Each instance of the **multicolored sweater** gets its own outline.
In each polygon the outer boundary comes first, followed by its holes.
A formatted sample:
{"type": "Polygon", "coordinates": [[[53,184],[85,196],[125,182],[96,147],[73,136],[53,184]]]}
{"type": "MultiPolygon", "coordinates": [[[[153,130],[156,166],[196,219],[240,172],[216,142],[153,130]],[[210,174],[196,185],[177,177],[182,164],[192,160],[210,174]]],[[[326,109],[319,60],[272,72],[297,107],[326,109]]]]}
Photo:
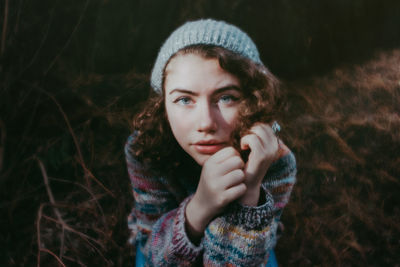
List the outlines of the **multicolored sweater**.
{"type": "Polygon", "coordinates": [[[191,242],[185,230],[185,208],[195,192],[197,184],[190,183],[183,178],[178,187],[170,183],[166,177],[159,176],[136,160],[132,151],[133,134],[128,139],[125,149],[128,170],[132,185],[135,202],[131,214],[128,219],[128,225],[132,232],[131,242],[139,246],[146,258],[146,265],[151,266],[192,266],[196,265],[213,266],[265,266],[268,260],[270,249],[275,246],[277,229],[282,211],[288,200],[296,179],[296,163],[294,155],[282,142],[279,149],[280,153],[278,160],[271,165],[262,184],[265,200],[261,206],[253,207],[243,206],[235,202],[231,203],[224,212],[209,223],[200,244],[195,244],[191,242]]]}

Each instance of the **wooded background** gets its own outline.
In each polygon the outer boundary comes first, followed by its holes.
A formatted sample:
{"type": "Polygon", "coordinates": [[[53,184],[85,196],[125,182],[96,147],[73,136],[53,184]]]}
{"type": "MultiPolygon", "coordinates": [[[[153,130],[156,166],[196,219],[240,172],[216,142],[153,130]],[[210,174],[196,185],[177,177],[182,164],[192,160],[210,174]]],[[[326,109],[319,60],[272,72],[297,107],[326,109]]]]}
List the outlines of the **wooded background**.
{"type": "Polygon", "coordinates": [[[395,0],[279,0],[181,1],[175,0],[77,0],[73,1],[51,0],[1,0],[0,5],[1,40],[0,58],[0,266],[133,266],[135,250],[127,244],[128,232],[125,219],[133,203],[123,152],[124,143],[131,130],[131,119],[149,92],[149,74],[159,48],[170,32],[187,20],[210,17],[233,23],[247,32],[259,47],[262,60],[285,84],[286,107],[281,119],[284,140],[296,155],[298,162],[298,182],[282,219],[287,229],[275,249],[280,266],[400,266],[400,260],[400,38],[400,2],[395,0]]]}

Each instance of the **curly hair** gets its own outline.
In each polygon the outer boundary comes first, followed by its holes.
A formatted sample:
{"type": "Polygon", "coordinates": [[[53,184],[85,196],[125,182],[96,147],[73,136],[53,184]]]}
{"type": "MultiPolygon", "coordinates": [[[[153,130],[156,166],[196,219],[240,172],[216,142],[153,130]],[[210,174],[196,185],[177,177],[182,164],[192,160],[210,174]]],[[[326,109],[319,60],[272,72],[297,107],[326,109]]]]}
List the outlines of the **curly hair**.
{"type": "MultiPolygon", "coordinates": [[[[281,106],[280,88],[278,79],[265,67],[222,47],[201,44],[185,47],[172,56],[169,61],[178,55],[195,54],[207,59],[217,59],[221,68],[238,78],[240,82],[240,89],[243,95],[243,99],[239,108],[239,118],[231,137],[235,148],[239,149],[240,137],[246,134],[252,125],[257,122],[269,123],[275,118],[277,113],[281,106]]],[[[136,138],[132,148],[137,159],[162,173],[170,173],[179,169],[179,166],[193,165],[193,161],[182,149],[173,136],[167,117],[164,103],[165,101],[164,94],[160,94],[152,93],[147,101],[144,103],[142,111],[135,116],[133,123],[134,129],[136,132],[136,138]]],[[[163,90],[164,92],[165,75],[163,78],[163,90]]]]}

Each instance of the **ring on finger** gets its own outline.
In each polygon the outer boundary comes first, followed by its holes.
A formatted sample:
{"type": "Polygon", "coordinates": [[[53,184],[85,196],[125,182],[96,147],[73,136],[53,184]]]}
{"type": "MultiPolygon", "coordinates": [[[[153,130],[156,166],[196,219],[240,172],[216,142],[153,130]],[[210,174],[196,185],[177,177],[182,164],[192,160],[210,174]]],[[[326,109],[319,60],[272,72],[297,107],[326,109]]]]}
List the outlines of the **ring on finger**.
{"type": "Polygon", "coordinates": [[[271,127],[275,135],[276,135],[280,132],[281,128],[281,127],[278,123],[277,121],[274,121],[271,127]]]}

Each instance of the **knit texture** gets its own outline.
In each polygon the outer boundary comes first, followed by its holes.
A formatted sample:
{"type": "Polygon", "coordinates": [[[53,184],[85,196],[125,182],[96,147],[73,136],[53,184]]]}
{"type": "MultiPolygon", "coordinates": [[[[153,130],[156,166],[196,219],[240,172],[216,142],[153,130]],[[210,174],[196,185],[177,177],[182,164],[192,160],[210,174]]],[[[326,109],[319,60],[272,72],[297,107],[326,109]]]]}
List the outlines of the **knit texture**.
{"type": "Polygon", "coordinates": [[[172,33],[162,46],[159,52],[154,66],[152,71],[151,80],[151,85],[156,92],[161,94],[162,90],[162,84],[164,68],[171,56],[172,56],[181,49],[191,45],[202,44],[219,46],[227,49],[246,57],[259,64],[262,64],[257,47],[248,35],[237,27],[222,21],[217,21],[210,19],[202,20],[187,22],[172,33]]]}
{"type": "Polygon", "coordinates": [[[235,202],[228,206],[225,212],[210,222],[199,245],[192,244],[185,230],[185,209],[192,196],[197,185],[190,184],[189,180],[182,177],[178,186],[170,183],[168,179],[159,175],[136,160],[132,148],[135,135],[131,135],[128,139],[125,149],[128,170],[132,185],[135,202],[131,213],[128,219],[128,224],[132,232],[131,242],[141,247],[146,259],[146,266],[196,266],[197,264],[207,266],[257,266],[264,265],[268,262],[269,250],[275,246],[277,239],[276,234],[281,213],[288,200],[296,179],[296,162],[293,153],[281,142],[279,150],[279,159],[271,165],[263,181],[262,188],[265,201],[261,206],[255,207],[243,206],[235,202]]]}

